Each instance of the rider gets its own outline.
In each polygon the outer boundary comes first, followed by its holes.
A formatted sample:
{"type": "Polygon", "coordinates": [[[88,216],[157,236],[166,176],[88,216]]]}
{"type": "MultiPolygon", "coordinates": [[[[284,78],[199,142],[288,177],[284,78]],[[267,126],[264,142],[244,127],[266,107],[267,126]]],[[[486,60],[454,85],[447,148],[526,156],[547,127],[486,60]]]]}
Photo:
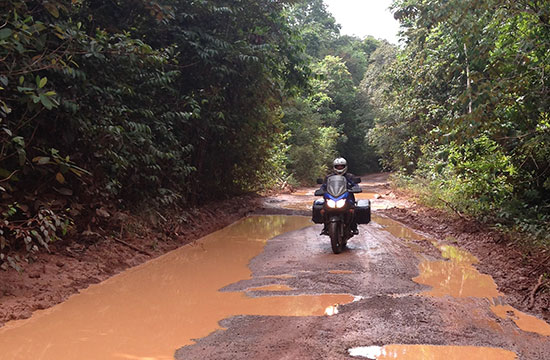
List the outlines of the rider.
{"type": "MultiPolygon", "coordinates": [[[[347,172],[348,169],[347,162],[344,158],[336,158],[333,162],[333,174],[330,174],[325,177],[323,185],[320,188],[326,192],[327,180],[330,176],[339,175],[343,176],[347,179],[348,183],[348,189],[356,185],[353,181],[355,176],[352,174],[347,172]]],[[[354,219],[350,225],[351,231],[353,235],[357,235],[358,233],[357,223],[354,219]]],[[[321,235],[328,235],[328,230],[327,225],[325,222],[321,235]]],[[[355,205],[355,198],[353,193],[349,193],[349,198],[355,205]]]]}

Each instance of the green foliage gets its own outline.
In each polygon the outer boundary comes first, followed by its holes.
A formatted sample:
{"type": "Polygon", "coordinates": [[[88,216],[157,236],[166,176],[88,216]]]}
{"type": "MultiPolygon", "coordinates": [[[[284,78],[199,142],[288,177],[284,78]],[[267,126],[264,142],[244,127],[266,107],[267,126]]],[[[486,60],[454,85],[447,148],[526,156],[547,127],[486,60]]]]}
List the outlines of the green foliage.
{"type": "Polygon", "coordinates": [[[359,91],[358,87],[368,66],[372,54],[381,43],[370,36],[363,40],[353,37],[339,35],[339,27],[322,2],[317,0],[311,0],[295,5],[290,12],[292,23],[301,35],[310,59],[312,76],[309,83],[309,91],[298,95],[302,98],[288,102],[284,109],[285,117],[284,121],[291,134],[289,141],[290,148],[288,169],[299,182],[309,183],[317,177],[325,174],[331,168],[327,167],[336,156],[344,156],[349,162],[351,171],[361,173],[378,169],[378,156],[366,140],[366,134],[372,126],[372,108],[366,96],[359,91]],[[316,151],[321,143],[325,144],[322,155],[316,151]],[[313,165],[308,171],[308,163],[313,165]]]}
{"type": "Polygon", "coordinates": [[[367,89],[381,106],[376,112],[375,126],[368,136],[381,155],[385,166],[410,174],[455,209],[526,229],[545,229],[550,211],[550,194],[545,186],[550,175],[550,146],[547,123],[550,98],[546,87],[549,80],[548,44],[550,40],[550,5],[546,1],[530,0],[521,2],[489,0],[480,1],[396,0],[393,5],[396,17],[400,19],[406,45],[384,71],[374,77],[374,88],[367,89]]]}
{"type": "Polygon", "coordinates": [[[340,135],[336,128],[325,124],[322,117],[307,99],[300,99],[298,98],[289,103],[284,107],[285,115],[284,119],[287,129],[289,129],[288,146],[288,154],[287,167],[289,172],[297,182],[304,184],[313,184],[317,178],[327,173],[330,169],[329,165],[337,155],[336,148],[337,141],[340,135]]]}
{"type": "Polygon", "coordinates": [[[331,53],[332,43],[338,39],[340,34],[340,25],[336,23],[335,19],[328,11],[326,6],[322,0],[306,0],[299,2],[289,10],[289,16],[292,20],[293,26],[299,29],[301,38],[305,45],[306,53],[314,59],[319,59],[331,53]]]}
{"type": "Polygon", "coordinates": [[[291,135],[288,142],[290,146],[288,168],[299,183],[312,184],[316,178],[326,175],[331,169],[330,165],[336,156],[344,156],[349,160],[351,171],[360,172],[365,171],[369,164],[365,141],[365,137],[368,125],[365,120],[366,116],[360,116],[361,99],[360,95],[346,64],[339,57],[328,55],[310,66],[314,75],[310,82],[310,92],[301,99],[296,99],[286,105],[284,109],[285,115],[284,121],[291,135]]]}
{"type": "Polygon", "coordinates": [[[360,40],[354,37],[346,36],[341,36],[333,42],[332,51],[336,56],[340,57],[345,64],[353,79],[353,81],[356,86],[360,84],[364,77],[367,69],[372,62],[372,57],[378,48],[384,44],[389,44],[384,41],[377,40],[371,36],[367,36],[364,40],[360,40]]]}
{"type": "Polygon", "coordinates": [[[495,213],[512,202],[513,187],[511,183],[516,173],[510,157],[505,155],[501,147],[485,134],[464,145],[453,143],[439,148],[427,147],[423,148],[423,156],[415,173],[416,178],[429,179],[427,194],[434,200],[443,200],[453,205],[455,210],[477,216],[486,216],[495,213]]]}
{"type": "Polygon", "coordinates": [[[46,207],[41,207],[33,217],[28,206],[16,202],[8,205],[6,209],[2,214],[4,221],[0,228],[0,260],[2,260],[1,268],[5,270],[9,266],[20,272],[21,269],[16,258],[6,255],[22,246],[28,253],[36,252],[42,247],[49,251],[49,244],[59,239],[59,237],[66,235],[71,228],[72,224],[70,217],[65,214],[59,212],[55,212],[46,207]]]}
{"type": "Polygon", "coordinates": [[[101,0],[92,2],[51,0],[46,2],[17,0],[0,4],[0,126],[0,191],[4,194],[2,208],[6,225],[2,240],[10,251],[31,245],[46,247],[49,240],[39,231],[43,241],[32,232],[48,221],[53,224],[72,220],[66,209],[76,206],[80,200],[91,203],[118,202],[121,207],[164,206],[187,202],[197,203],[218,197],[269,186],[271,174],[281,180],[284,132],[278,109],[282,97],[305,86],[308,71],[299,37],[286,17],[290,1],[199,1],[185,2],[166,0],[147,2],[101,0]],[[65,207],[35,204],[29,194],[36,198],[58,199],[65,207]],[[15,202],[29,210],[12,214],[15,202]]]}

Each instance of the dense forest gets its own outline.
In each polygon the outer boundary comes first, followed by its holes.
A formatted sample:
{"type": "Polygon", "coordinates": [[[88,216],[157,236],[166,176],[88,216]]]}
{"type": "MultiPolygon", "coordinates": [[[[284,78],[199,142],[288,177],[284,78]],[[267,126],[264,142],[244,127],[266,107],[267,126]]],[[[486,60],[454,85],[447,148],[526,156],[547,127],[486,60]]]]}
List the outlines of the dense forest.
{"type": "Polygon", "coordinates": [[[14,261],[9,255],[15,250],[39,251],[51,242],[83,227],[92,214],[102,215],[104,205],[130,211],[196,206],[219,198],[295,184],[307,184],[327,171],[333,157],[346,156],[355,174],[384,169],[395,171],[401,184],[420,191],[426,201],[498,225],[517,228],[532,235],[532,240],[548,240],[550,212],[550,116],[549,112],[550,36],[550,3],[542,0],[394,0],[392,10],[402,29],[400,46],[370,37],[362,39],[340,34],[340,27],[321,0],[27,0],[0,0],[0,190],[3,222],[0,231],[0,264],[5,268],[14,261]]]}
{"type": "Polygon", "coordinates": [[[405,184],[420,192],[428,203],[449,207],[455,211],[501,227],[518,229],[529,234],[532,241],[550,243],[550,2],[542,0],[464,0],[436,1],[397,0],[393,4],[394,15],[401,23],[405,47],[385,64],[382,76],[365,85],[371,87],[372,100],[376,103],[376,125],[368,135],[386,167],[400,171],[405,184]]]}

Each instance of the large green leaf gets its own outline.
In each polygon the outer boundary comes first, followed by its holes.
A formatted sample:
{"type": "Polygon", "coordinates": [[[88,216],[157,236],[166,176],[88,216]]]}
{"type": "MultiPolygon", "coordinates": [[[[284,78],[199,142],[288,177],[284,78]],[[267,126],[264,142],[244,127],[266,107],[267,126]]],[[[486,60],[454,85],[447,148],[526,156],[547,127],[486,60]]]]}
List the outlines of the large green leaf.
{"type": "Polygon", "coordinates": [[[42,104],[46,109],[50,110],[54,107],[56,106],[50,99],[50,98],[43,94],[39,94],[39,99],[42,104]]]}
{"type": "Polygon", "coordinates": [[[8,28],[2,28],[4,29],[0,29],[0,40],[4,40],[11,36],[12,34],[12,30],[8,28]]]}

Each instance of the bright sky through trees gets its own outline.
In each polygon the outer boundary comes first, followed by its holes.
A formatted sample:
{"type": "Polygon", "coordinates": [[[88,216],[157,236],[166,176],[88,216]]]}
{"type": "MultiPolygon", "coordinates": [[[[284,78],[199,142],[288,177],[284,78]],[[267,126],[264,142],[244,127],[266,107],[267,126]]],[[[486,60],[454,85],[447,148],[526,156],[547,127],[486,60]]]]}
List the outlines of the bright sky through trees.
{"type": "Polygon", "coordinates": [[[398,44],[398,38],[397,33],[399,29],[399,25],[388,8],[391,4],[393,0],[324,0],[329,10],[333,15],[338,23],[342,26],[341,33],[348,35],[355,35],[362,38],[367,35],[371,35],[377,38],[385,39],[394,44],[398,44]]]}

